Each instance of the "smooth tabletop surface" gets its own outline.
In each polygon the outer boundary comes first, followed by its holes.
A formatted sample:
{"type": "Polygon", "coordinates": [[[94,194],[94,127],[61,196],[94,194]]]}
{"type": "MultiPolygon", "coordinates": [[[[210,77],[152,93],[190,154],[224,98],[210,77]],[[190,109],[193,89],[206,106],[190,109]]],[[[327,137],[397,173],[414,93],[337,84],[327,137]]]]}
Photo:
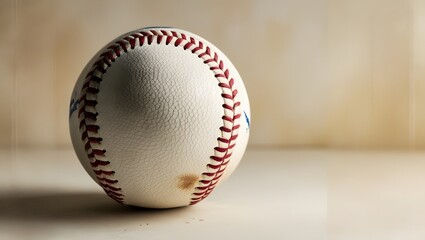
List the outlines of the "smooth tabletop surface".
{"type": "Polygon", "coordinates": [[[358,239],[403,239],[425,239],[425,152],[366,152],[310,150],[249,150],[233,175],[219,186],[207,199],[194,206],[173,209],[157,210],[130,207],[118,204],[108,198],[83,169],[72,150],[20,150],[14,153],[4,151],[0,153],[0,239],[176,239],[313,239],[339,239],[343,240],[358,239]]]}

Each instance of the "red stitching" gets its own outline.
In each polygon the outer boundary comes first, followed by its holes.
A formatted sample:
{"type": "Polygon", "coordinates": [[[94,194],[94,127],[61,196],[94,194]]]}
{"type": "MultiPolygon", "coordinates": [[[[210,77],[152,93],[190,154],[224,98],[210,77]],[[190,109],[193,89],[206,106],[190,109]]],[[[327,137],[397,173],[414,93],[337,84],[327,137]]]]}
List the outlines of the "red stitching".
{"type": "Polygon", "coordinates": [[[96,175],[100,175],[104,174],[102,175],[107,175],[109,176],[114,174],[116,172],[112,171],[98,170],[94,170],[94,171],[96,175]]]}
{"type": "Polygon", "coordinates": [[[91,163],[92,167],[95,167],[93,168],[101,166],[106,166],[110,164],[110,162],[108,161],[96,160],[92,162],[91,163]]]}
{"type": "MultiPolygon", "coordinates": [[[[113,178],[115,172],[107,169],[111,163],[105,159],[104,161],[106,150],[94,148],[94,144],[101,145],[102,139],[101,137],[97,136],[100,128],[96,123],[88,124],[87,121],[96,122],[98,114],[96,110],[97,100],[96,100],[99,89],[95,86],[101,82],[102,78],[96,75],[100,73],[100,75],[105,73],[111,62],[114,62],[116,57],[120,56],[123,46],[126,48],[127,46],[126,42],[121,41],[116,45],[109,46],[105,52],[101,54],[100,58],[92,67],[93,70],[89,71],[86,77],[86,81],[81,88],[82,95],[80,99],[81,102],[79,111],[80,123],[80,128],[82,131],[82,140],[85,141],[85,148],[93,170],[98,180],[99,184],[110,197],[120,203],[123,203],[124,199],[121,188],[117,187],[118,180],[113,178]],[[91,96],[89,100],[88,96],[91,96]]],[[[131,41],[129,46],[132,46],[131,41]]]]}
{"type": "Polygon", "coordinates": [[[119,181],[117,180],[113,180],[106,177],[97,177],[97,178],[99,181],[103,181],[111,184],[116,183],[119,181]]]}
{"type": "Polygon", "coordinates": [[[232,131],[233,130],[224,126],[223,126],[221,127],[220,128],[220,129],[222,132],[231,133],[232,131]]]}
{"type": "MultiPolygon", "coordinates": [[[[116,193],[116,192],[121,190],[121,188],[115,187],[113,187],[113,184],[105,183],[104,184],[101,180],[100,185],[104,188],[109,189],[111,192],[116,193]]],[[[120,196],[120,194],[116,195],[119,196],[120,196]]]]}
{"type": "Polygon", "coordinates": [[[228,139],[219,137],[218,139],[217,137],[217,141],[225,143],[229,143],[231,141],[228,139]]]}
{"type": "Polygon", "coordinates": [[[217,138],[218,146],[213,149],[216,154],[210,157],[211,163],[206,165],[208,171],[201,173],[206,179],[199,180],[199,186],[195,187],[194,197],[191,198],[190,205],[195,204],[207,197],[213,190],[223,174],[230,160],[235,143],[238,136],[237,131],[240,125],[236,124],[236,120],[240,118],[241,114],[236,112],[241,103],[235,100],[238,90],[233,88],[234,83],[234,79],[230,77],[229,70],[225,68],[223,61],[219,59],[218,54],[212,51],[209,46],[204,45],[204,43],[177,31],[155,30],[145,30],[139,32],[133,33],[118,40],[113,43],[100,55],[98,60],[93,65],[91,71],[86,75],[86,79],[81,90],[80,104],[78,114],[80,121],[81,137],[85,144],[85,148],[92,167],[98,181],[108,196],[120,203],[124,202],[124,195],[121,188],[118,187],[119,181],[113,177],[115,172],[110,170],[110,162],[106,160],[106,150],[95,148],[102,145],[103,140],[99,135],[99,127],[96,123],[98,114],[96,110],[97,100],[95,100],[99,91],[98,86],[102,80],[102,76],[116,59],[126,52],[138,46],[142,46],[146,44],[150,45],[154,43],[161,44],[165,38],[165,45],[173,44],[176,47],[181,47],[185,50],[189,50],[203,60],[203,63],[208,65],[210,69],[214,74],[215,78],[219,81],[218,85],[223,91],[221,95],[224,101],[222,106],[224,110],[223,121],[223,125],[219,128],[223,135],[217,138]]]}

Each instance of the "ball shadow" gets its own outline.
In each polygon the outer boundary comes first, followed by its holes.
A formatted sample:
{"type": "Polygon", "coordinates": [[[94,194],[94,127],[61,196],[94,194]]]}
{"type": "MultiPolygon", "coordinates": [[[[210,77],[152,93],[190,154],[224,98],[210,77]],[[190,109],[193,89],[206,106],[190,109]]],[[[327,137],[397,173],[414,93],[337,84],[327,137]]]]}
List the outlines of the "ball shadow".
{"type": "Polygon", "coordinates": [[[27,193],[5,196],[0,194],[0,221],[38,221],[36,222],[44,221],[48,222],[53,221],[79,221],[104,220],[122,218],[126,218],[134,216],[139,216],[142,218],[151,218],[160,215],[169,214],[173,215],[184,210],[186,208],[162,209],[150,209],[123,205],[117,203],[102,193],[92,193],[88,192],[66,193],[55,192],[43,194],[37,193],[27,193]]]}

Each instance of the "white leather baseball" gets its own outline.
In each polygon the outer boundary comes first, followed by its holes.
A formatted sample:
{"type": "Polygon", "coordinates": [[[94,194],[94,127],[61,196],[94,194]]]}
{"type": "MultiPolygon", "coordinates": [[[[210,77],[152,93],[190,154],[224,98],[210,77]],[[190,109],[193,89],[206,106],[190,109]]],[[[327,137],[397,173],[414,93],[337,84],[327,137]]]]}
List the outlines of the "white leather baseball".
{"type": "Polygon", "coordinates": [[[105,191],[107,195],[121,203],[138,206],[154,208],[166,208],[190,205],[199,202],[209,195],[216,185],[232,173],[243,156],[248,141],[250,124],[250,110],[248,98],[244,85],[238,72],[226,56],[213,45],[204,39],[192,33],[174,28],[155,27],[140,29],[118,37],[98,52],[82,72],[74,88],[70,110],[70,132],[75,152],[86,171],[105,191]]]}

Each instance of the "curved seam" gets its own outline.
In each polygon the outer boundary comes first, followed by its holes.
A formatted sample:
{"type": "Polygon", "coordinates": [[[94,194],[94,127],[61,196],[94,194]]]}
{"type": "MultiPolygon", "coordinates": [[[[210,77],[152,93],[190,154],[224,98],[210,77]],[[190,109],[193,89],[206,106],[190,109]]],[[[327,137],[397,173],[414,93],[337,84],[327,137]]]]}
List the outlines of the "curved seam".
{"type": "Polygon", "coordinates": [[[235,100],[238,92],[234,85],[234,79],[230,77],[229,70],[224,67],[224,63],[219,59],[218,54],[213,51],[201,41],[182,33],[172,30],[158,30],[152,29],[143,31],[131,33],[109,45],[92,66],[90,70],[85,77],[85,81],[81,90],[79,111],[78,115],[80,123],[81,138],[84,144],[87,155],[93,170],[96,176],[98,183],[110,197],[120,203],[124,203],[124,195],[122,190],[118,185],[119,181],[114,176],[115,172],[111,168],[110,163],[107,159],[106,154],[106,149],[103,149],[101,144],[103,140],[100,136],[99,131],[100,127],[97,123],[98,112],[96,111],[98,88],[106,71],[118,57],[137,46],[141,47],[145,45],[158,44],[163,44],[167,45],[172,44],[176,47],[183,47],[184,50],[188,50],[202,59],[204,64],[208,65],[214,76],[219,81],[218,85],[222,91],[223,105],[222,105],[224,113],[222,117],[223,125],[219,128],[221,135],[217,139],[218,146],[214,148],[214,155],[210,156],[210,163],[206,165],[207,170],[201,174],[202,178],[194,189],[189,204],[192,205],[197,203],[207,197],[213,190],[223,174],[229,162],[238,137],[239,121],[241,114],[239,110],[240,102],[235,100]]]}

